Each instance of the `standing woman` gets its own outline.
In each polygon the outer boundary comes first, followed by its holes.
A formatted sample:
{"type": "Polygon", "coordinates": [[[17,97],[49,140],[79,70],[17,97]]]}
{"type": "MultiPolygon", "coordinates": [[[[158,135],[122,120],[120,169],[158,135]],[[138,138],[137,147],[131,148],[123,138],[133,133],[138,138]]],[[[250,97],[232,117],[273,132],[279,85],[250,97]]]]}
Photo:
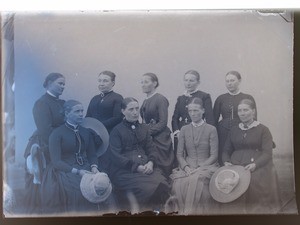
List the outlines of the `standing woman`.
{"type": "Polygon", "coordinates": [[[64,115],[63,108],[64,100],[59,99],[59,96],[63,93],[65,86],[65,77],[59,73],[50,73],[46,78],[42,86],[46,89],[46,93],[35,102],[33,109],[33,116],[37,129],[31,137],[25,151],[24,156],[26,160],[26,192],[24,201],[26,204],[26,211],[29,213],[39,213],[41,208],[40,205],[40,188],[42,176],[42,170],[46,163],[50,160],[49,156],[48,141],[50,135],[54,129],[64,123],[64,115]],[[32,162],[39,165],[39,170],[32,173],[32,162]]]}
{"type": "Polygon", "coordinates": [[[272,136],[268,128],[259,122],[255,120],[256,110],[254,102],[249,99],[243,99],[238,105],[238,115],[241,122],[230,130],[223,151],[223,161],[225,166],[236,165],[241,165],[251,172],[251,178],[249,187],[242,197],[239,198],[240,208],[245,210],[246,213],[251,213],[256,214],[261,213],[266,214],[279,212],[281,204],[278,185],[277,175],[274,166],[272,157],[273,143],[272,136]]]}
{"type": "MultiPolygon", "coordinates": [[[[110,71],[104,71],[99,74],[98,79],[98,86],[100,93],[92,98],[89,104],[87,111],[86,117],[91,117],[96,119],[103,123],[109,134],[115,126],[122,121],[121,104],[123,98],[120,94],[116,93],[112,90],[115,83],[115,79],[116,75],[110,71]]],[[[98,158],[99,162],[99,169],[103,171],[108,172],[109,168],[109,157],[107,151],[105,154],[98,158]]]]}
{"type": "Polygon", "coordinates": [[[168,117],[168,109],[169,103],[167,99],[162,95],[156,92],[156,89],[159,85],[158,79],[156,75],[152,73],[145,73],[142,78],[142,90],[147,96],[142,105],[140,111],[143,123],[149,124],[150,134],[153,138],[153,141],[157,148],[159,155],[159,157],[156,162],[158,167],[162,169],[166,176],[169,176],[173,168],[174,154],[171,137],[170,135],[171,133],[170,129],[167,127],[168,117]]]}
{"type": "Polygon", "coordinates": [[[110,71],[104,71],[99,74],[98,79],[98,86],[100,93],[92,98],[89,104],[87,111],[86,117],[90,117],[100,120],[106,128],[109,133],[110,133],[114,126],[115,126],[122,121],[121,104],[123,98],[120,94],[116,93],[112,90],[115,83],[115,79],[116,75],[110,71]]]}
{"type": "Polygon", "coordinates": [[[203,92],[198,89],[200,82],[200,74],[194,70],[190,70],[185,73],[184,78],[184,82],[185,90],[184,94],[178,97],[175,107],[174,113],[172,119],[172,128],[174,136],[174,141],[175,155],[177,151],[178,138],[180,130],[183,126],[191,123],[191,119],[189,115],[187,106],[191,99],[197,97],[201,99],[203,103],[203,107],[205,111],[203,118],[205,122],[211,125],[215,125],[215,123],[212,108],[212,102],[210,94],[203,92]]]}
{"type": "MultiPolygon", "coordinates": [[[[219,138],[219,162],[222,166],[222,153],[225,142],[228,134],[232,126],[238,125],[240,121],[237,110],[239,102],[243,99],[251,99],[254,103],[255,109],[256,107],[255,100],[251,95],[242,93],[239,88],[241,81],[241,76],[239,72],[235,71],[231,71],[226,74],[225,79],[225,83],[227,90],[228,88],[228,93],[220,95],[216,100],[214,106],[213,110],[214,114],[215,122],[217,125],[218,134],[219,138]],[[220,116],[222,116],[220,121],[219,122],[220,116]]],[[[254,118],[257,119],[257,111],[254,118]]]]}

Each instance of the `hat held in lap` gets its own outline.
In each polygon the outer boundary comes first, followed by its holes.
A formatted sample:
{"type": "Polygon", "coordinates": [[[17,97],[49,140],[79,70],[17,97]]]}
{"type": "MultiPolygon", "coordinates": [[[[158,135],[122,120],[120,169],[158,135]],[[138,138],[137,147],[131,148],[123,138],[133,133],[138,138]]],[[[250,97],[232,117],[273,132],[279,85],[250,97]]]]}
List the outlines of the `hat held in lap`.
{"type": "Polygon", "coordinates": [[[224,166],[218,169],[213,175],[210,181],[209,188],[212,197],[217,201],[223,203],[232,202],[238,198],[248,189],[250,182],[251,175],[249,170],[246,170],[243,166],[235,165],[233,166],[224,166]]]}
{"type": "Polygon", "coordinates": [[[108,198],[112,191],[112,186],[109,178],[107,174],[100,172],[102,173],[90,174],[84,174],[84,175],[81,180],[80,185],[81,192],[84,197],[89,201],[93,203],[99,203],[104,201],[108,198]]]}

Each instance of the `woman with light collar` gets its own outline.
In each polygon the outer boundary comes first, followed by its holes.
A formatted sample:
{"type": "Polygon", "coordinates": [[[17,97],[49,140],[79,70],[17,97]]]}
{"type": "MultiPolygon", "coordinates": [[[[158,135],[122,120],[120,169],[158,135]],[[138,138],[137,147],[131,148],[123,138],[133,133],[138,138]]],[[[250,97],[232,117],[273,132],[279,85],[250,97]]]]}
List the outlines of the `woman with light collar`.
{"type": "Polygon", "coordinates": [[[46,170],[42,186],[42,200],[44,213],[58,213],[82,211],[97,210],[97,205],[89,202],[81,195],[80,186],[81,177],[86,173],[97,173],[98,171],[94,139],[90,130],[79,125],[83,119],[83,106],[80,102],[73,100],[68,100],[64,105],[66,121],[65,123],[53,131],[49,138],[49,147],[51,163],[46,170]]]}
{"type": "MultiPolygon", "coordinates": [[[[255,100],[251,95],[240,92],[241,74],[236,71],[231,71],[226,74],[225,79],[225,83],[227,90],[228,88],[228,93],[220,95],[216,100],[214,106],[213,111],[215,120],[215,124],[217,124],[218,135],[219,139],[219,162],[222,166],[222,153],[225,142],[228,134],[231,128],[236,125],[240,122],[238,115],[237,109],[239,102],[243,99],[251,99],[255,104],[255,100]],[[220,119],[221,116],[221,121],[220,119]]],[[[257,118],[257,111],[254,117],[257,118]]]]}
{"type": "Polygon", "coordinates": [[[59,98],[63,93],[65,86],[65,77],[59,73],[49,73],[45,79],[43,86],[46,90],[46,93],[41,96],[35,103],[33,109],[33,117],[37,129],[30,138],[27,146],[25,150],[24,155],[26,162],[26,169],[25,180],[26,184],[25,197],[24,201],[26,205],[26,213],[41,213],[40,192],[40,187],[42,180],[43,171],[50,160],[48,145],[48,139],[53,130],[64,123],[64,118],[63,105],[65,101],[59,98]]]}
{"type": "MultiPolygon", "coordinates": [[[[122,112],[125,117],[123,121],[115,127],[111,133],[108,150],[109,150],[111,158],[111,169],[110,173],[112,182],[115,188],[120,194],[121,198],[127,195],[134,196],[129,199],[135,199],[141,210],[160,210],[160,207],[169,196],[169,186],[166,178],[157,164],[159,155],[150,135],[150,131],[148,125],[138,123],[139,115],[139,102],[135,99],[130,97],[124,99],[122,103],[122,112]]],[[[129,205],[121,201],[119,202],[121,209],[130,211],[129,205]]]]}
{"type": "Polygon", "coordinates": [[[188,112],[192,122],[189,124],[182,127],[180,132],[178,145],[177,158],[179,164],[179,168],[174,170],[170,177],[172,178],[173,182],[172,193],[177,198],[179,206],[179,214],[210,214],[216,211],[216,206],[209,192],[208,186],[209,184],[210,178],[217,169],[218,147],[218,139],[217,132],[215,127],[207,123],[202,119],[205,112],[201,98],[193,98],[188,105],[188,112]]]}
{"type": "Polygon", "coordinates": [[[166,176],[169,176],[173,167],[173,162],[175,157],[171,137],[171,131],[167,125],[168,121],[168,111],[169,103],[166,97],[156,92],[157,87],[159,86],[159,82],[157,76],[153,73],[145,73],[142,78],[142,90],[147,96],[142,105],[140,112],[143,122],[149,125],[150,134],[153,138],[153,141],[156,146],[159,153],[159,156],[156,162],[157,166],[162,169],[166,176]]]}
{"type": "Polygon", "coordinates": [[[176,153],[179,133],[181,128],[185,125],[191,123],[191,119],[188,112],[187,106],[191,99],[197,97],[201,99],[203,103],[203,107],[205,111],[203,114],[203,118],[208,124],[215,125],[215,122],[212,109],[212,102],[211,98],[209,94],[199,90],[200,80],[200,75],[196,70],[190,70],[185,73],[184,78],[184,82],[185,90],[184,94],[178,97],[175,107],[174,113],[172,119],[172,128],[174,136],[174,141],[175,155],[176,153]]]}
{"type": "Polygon", "coordinates": [[[224,148],[223,154],[222,156],[225,166],[236,165],[240,165],[251,171],[251,178],[249,188],[239,200],[239,206],[242,211],[243,208],[245,213],[250,213],[257,214],[261,213],[265,214],[272,213],[276,213],[279,211],[281,202],[280,203],[277,177],[272,158],[272,153],[273,145],[272,136],[268,128],[259,122],[255,120],[256,110],[254,102],[249,99],[243,99],[238,105],[238,115],[241,122],[230,130],[224,148]]]}

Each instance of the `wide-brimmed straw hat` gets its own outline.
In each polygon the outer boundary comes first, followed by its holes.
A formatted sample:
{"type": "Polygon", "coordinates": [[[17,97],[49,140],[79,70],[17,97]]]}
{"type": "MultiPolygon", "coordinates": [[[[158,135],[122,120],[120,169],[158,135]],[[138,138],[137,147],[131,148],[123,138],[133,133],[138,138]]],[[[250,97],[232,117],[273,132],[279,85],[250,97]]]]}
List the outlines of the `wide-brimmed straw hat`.
{"type": "Polygon", "coordinates": [[[108,147],[109,143],[109,135],[107,130],[103,124],[98,120],[94,118],[89,117],[85,117],[87,118],[84,118],[80,126],[91,129],[97,133],[100,137],[101,138],[103,143],[99,146],[96,150],[97,157],[99,157],[105,153],[108,147]]]}
{"type": "Polygon", "coordinates": [[[230,166],[224,166],[220,168],[215,172],[211,178],[209,186],[209,190],[212,197],[217,201],[222,203],[226,203],[231,202],[235,200],[240,197],[244,193],[245,193],[248,188],[250,183],[251,175],[250,171],[245,169],[243,166],[235,165],[230,166]]]}
{"type": "Polygon", "coordinates": [[[81,180],[80,185],[81,192],[84,197],[90,202],[95,203],[99,203],[104,201],[108,198],[112,191],[112,186],[109,178],[107,174],[106,173],[98,172],[100,173],[90,174],[88,173],[84,174],[81,180]]]}

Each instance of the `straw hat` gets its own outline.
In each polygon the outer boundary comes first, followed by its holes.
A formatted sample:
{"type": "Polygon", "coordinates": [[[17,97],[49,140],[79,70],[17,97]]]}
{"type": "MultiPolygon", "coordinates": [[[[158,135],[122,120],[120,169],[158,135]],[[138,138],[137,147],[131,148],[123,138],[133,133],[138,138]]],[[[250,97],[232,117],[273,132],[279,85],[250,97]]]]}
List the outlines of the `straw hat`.
{"type": "Polygon", "coordinates": [[[249,170],[247,170],[242,166],[236,165],[231,166],[224,166],[220,168],[215,172],[211,178],[209,186],[209,190],[212,197],[217,201],[223,203],[227,203],[235,200],[240,197],[244,193],[245,193],[249,186],[250,182],[251,174],[249,170]]]}
{"type": "Polygon", "coordinates": [[[89,117],[85,117],[87,118],[84,118],[81,124],[82,127],[88,128],[93,130],[99,135],[103,142],[96,150],[97,157],[99,157],[105,153],[108,147],[109,143],[109,135],[106,128],[105,127],[100,121],[94,118],[89,117]]]}
{"type": "Polygon", "coordinates": [[[104,201],[108,198],[112,191],[112,186],[109,178],[107,174],[105,173],[97,173],[93,174],[87,173],[83,175],[83,176],[80,183],[80,187],[82,195],[89,201],[93,203],[99,203],[104,201]]]}

